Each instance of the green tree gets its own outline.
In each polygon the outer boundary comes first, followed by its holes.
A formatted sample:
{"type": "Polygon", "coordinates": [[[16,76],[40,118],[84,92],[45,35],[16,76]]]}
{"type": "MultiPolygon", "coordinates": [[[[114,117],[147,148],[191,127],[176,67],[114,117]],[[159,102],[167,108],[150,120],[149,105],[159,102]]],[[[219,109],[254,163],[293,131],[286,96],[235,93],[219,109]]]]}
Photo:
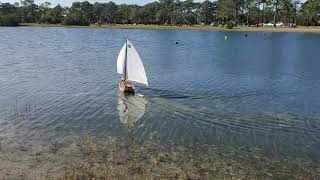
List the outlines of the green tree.
{"type": "Polygon", "coordinates": [[[189,25],[196,24],[198,19],[197,15],[198,13],[199,5],[198,3],[194,3],[193,0],[188,0],[181,2],[181,8],[182,12],[181,15],[183,24],[187,24],[189,25]]]}
{"type": "Polygon", "coordinates": [[[57,6],[56,5],[53,9],[52,8],[50,12],[51,18],[51,23],[58,24],[58,23],[62,23],[64,18],[65,10],[59,3],[57,6]]]}
{"type": "Polygon", "coordinates": [[[278,18],[279,8],[281,6],[282,0],[271,0],[271,2],[273,9],[273,19],[274,27],[276,27],[276,23],[278,22],[278,18]]]}
{"type": "Polygon", "coordinates": [[[49,8],[43,11],[41,14],[40,22],[42,23],[57,24],[62,23],[64,18],[64,8],[59,5],[59,4],[53,8],[49,8]]]}
{"type": "Polygon", "coordinates": [[[241,24],[245,22],[249,25],[268,22],[272,22],[276,23],[282,20],[285,24],[292,23],[296,23],[304,25],[319,25],[320,12],[319,7],[319,0],[308,0],[301,5],[300,0],[216,0],[206,0],[201,3],[194,2],[193,0],[160,0],[147,4],[143,6],[122,4],[118,5],[112,2],[104,3],[96,3],[92,4],[87,1],[81,2],[74,2],[71,7],[64,8],[59,5],[52,7],[49,2],[38,5],[34,4],[34,0],[22,0],[21,4],[0,3],[0,14],[2,24],[9,24],[11,20],[13,25],[22,22],[31,23],[35,22],[40,23],[52,23],[50,24],[63,23],[69,25],[88,25],[92,23],[132,23],[155,24],[163,24],[178,25],[187,24],[191,25],[201,23],[209,24],[214,21],[218,20],[229,24],[229,27],[237,24],[241,24]]]}
{"type": "Polygon", "coordinates": [[[200,6],[199,15],[199,20],[204,23],[206,24],[210,24],[213,20],[214,16],[216,12],[215,13],[216,8],[216,4],[212,2],[211,2],[208,0],[204,1],[200,6]]]}
{"type": "Polygon", "coordinates": [[[83,2],[74,2],[71,7],[72,8],[68,9],[67,15],[64,20],[64,24],[69,25],[84,25],[86,26],[93,22],[94,18],[93,13],[93,5],[88,2],[89,1],[85,1],[83,2]]]}
{"type": "Polygon", "coordinates": [[[16,26],[20,23],[19,22],[17,15],[17,7],[14,5],[9,4],[11,3],[0,3],[0,26],[16,26]]]}
{"type": "Polygon", "coordinates": [[[219,18],[220,18],[225,22],[232,20],[234,21],[235,19],[234,17],[236,13],[235,12],[237,7],[235,6],[237,5],[234,0],[219,0],[218,3],[218,14],[219,18]]]}
{"type": "Polygon", "coordinates": [[[39,21],[43,23],[50,23],[50,21],[49,21],[51,18],[50,10],[51,10],[50,8],[51,4],[50,2],[46,2],[41,4],[40,3],[39,9],[40,19],[39,21]]]}
{"type": "Polygon", "coordinates": [[[125,4],[121,4],[118,9],[116,17],[116,22],[119,23],[123,24],[127,23],[131,23],[129,17],[131,12],[129,11],[131,11],[130,6],[125,4]]]}
{"type": "Polygon", "coordinates": [[[302,6],[302,14],[304,18],[305,25],[308,26],[313,25],[311,26],[317,25],[319,24],[320,18],[320,0],[307,0],[302,6]]]}
{"type": "Polygon", "coordinates": [[[293,23],[295,23],[296,25],[297,21],[297,16],[299,5],[301,4],[300,0],[294,0],[292,1],[293,7],[292,11],[293,9],[293,23]]]}
{"type": "Polygon", "coordinates": [[[142,11],[144,18],[144,24],[158,24],[159,22],[157,20],[157,15],[156,17],[158,10],[159,12],[160,6],[158,2],[152,2],[154,3],[149,3],[142,7],[142,11]]]}
{"type": "Polygon", "coordinates": [[[39,18],[38,9],[40,8],[34,2],[34,0],[25,0],[21,2],[22,7],[21,5],[20,12],[21,18],[20,18],[22,22],[31,23],[38,22],[39,18]]]}

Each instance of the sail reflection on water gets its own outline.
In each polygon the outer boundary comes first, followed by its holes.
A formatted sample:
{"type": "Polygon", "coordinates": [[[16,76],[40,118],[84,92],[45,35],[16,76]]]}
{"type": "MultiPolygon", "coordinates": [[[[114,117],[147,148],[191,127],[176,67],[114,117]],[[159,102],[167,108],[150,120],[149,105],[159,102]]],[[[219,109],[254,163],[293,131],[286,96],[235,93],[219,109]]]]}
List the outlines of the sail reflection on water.
{"type": "Polygon", "coordinates": [[[120,122],[130,128],[134,127],[137,122],[142,118],[145,112],[146,108],[147,101],[145,98],[133,95],[128,95],[123,93],[119,93],[118,104],[119,118],[120,116],[120,122]]]}

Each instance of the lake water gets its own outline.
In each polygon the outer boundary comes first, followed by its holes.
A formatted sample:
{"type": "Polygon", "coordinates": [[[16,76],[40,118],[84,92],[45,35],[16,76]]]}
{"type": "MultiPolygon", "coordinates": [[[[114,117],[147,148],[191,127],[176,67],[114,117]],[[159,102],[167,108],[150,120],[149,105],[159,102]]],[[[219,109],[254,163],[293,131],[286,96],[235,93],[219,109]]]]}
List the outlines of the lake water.
{"type": "Polygon", "coordinates": [[[104,156],[104,163],[117,161],[112,167],[126,168],[125,173],[137,178],[146,177],[144,172],[149,172],[150,177],[168,173],[168,169],[176,169],[164,178],[190,178],[209,179],[215,177],[222,179],[240,178],[247,179],[320,179],[320,34],[288,33],[190,31],[122,30],[79,28],[22,28],[0,28],[0,173],[2,177],[15,178],[38,179],[63,176],[70,171],[76,174],[77,165],[84,163],[85,172],[97,172],[93,169],[99,167],[104,156]],[[136,84],[136,91],[145,97],[123,95],[117,90],[120,76],[116,74],[116,58],[125,40],[128,36],[138,50],[143,60],[149,81],[149,88],[136,84]],[[126,154],[135,147],[143,157],[123,160],[123,155],[110,155],[113,145],[118,143],[116,151],[126,154]],[[143,168],[138,171],[127,162],[135,162],[135,166],[141,162],[143,168]],[[109,152],[104,155],[97,153],[100,158],[92,157],[91,151],[97,152],[109,152]],[[154,170],[143,169],[145,164],[154,170]],[[92,149],[87,151],[83,150],[84,146],[92,149]],[[147,150],[147,144],[153,147],[147,150]]]}

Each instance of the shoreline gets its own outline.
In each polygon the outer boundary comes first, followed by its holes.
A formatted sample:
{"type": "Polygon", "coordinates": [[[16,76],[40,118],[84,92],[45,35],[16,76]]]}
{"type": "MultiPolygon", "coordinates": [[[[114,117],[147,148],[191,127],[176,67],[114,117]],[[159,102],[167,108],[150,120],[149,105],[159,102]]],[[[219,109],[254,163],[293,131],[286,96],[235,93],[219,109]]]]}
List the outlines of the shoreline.
{"type": "Polygon", "coordinates": [[[289,32],[312,33],[320,33],[320,27],[309,27],[301,26],[296,28],[280,27],[275,28],[271,27],[255,27],[239,26],[232,29],[226,29],[225,27],[211,26],[202,26],[198,25],[188,26],[187,25],[181,26],[149,25],[144,25],[120,24],[100,25],[102,26],[97,25],[83,26],[65,25],[59,24],[47,24],[27,23],[22,23],[17,27],[51,27],[74,28],[95,28],[118,29],[129,29],[152,30],[202,30],[215,31],[238,32],[289,32]]]}

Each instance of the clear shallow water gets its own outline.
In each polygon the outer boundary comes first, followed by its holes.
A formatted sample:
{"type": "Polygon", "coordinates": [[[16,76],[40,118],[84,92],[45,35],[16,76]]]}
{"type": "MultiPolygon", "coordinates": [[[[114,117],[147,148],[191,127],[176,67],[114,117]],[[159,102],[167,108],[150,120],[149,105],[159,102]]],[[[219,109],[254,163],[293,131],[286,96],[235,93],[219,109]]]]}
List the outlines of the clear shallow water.
{"type": "MultiPolygon", "coordinates": [[[[207,151],[206,146],[215,146],[224,151],[241,151],[241,156],[252,156],[252,148],[261,151],[260,156],[271,159],[268,168],[272,169],[274,164],[279,163],[283,166],[287,166],[286,161],[297,161],[296,165],[315,174],[319,173],[320,147],[320,36],[316,34],[290,33],[250,33],[245,37],[245,33],[235,32],[191,31],[119,30],[75,28],[24,28],[0,28],[0,129],[2,160],[11,163],[11,167],[15,167],[27,172],[38,166],[43,166],[43,162],[39,161],[26,160],[28,156],[38,152],[43,152],[55,142],[66,142],[70,139],[89,135],[103,139],[111,136],[126,140],[132,137],[140,144],[149,141],[165,146],[183,146],[197,149],[194,153],[198,155],[207,151]],[[137,92],[143,94],[144,98],[121,95],[118,90],[119,77],[116,73],[115,60],[126,36],[130,38],[140,52],[149,79],[150,87],[137,86],[137,92]],[[226,33],[228,40],[223,40],[226,33]]],[[[62,143],[61,151],[76,149],[72,143],[62,143]]],[[[55,160],[45,164],[49,167],[54,166],[55,160]]],[[[51,158],[59,155],[47,152],[51,158]]]]}

